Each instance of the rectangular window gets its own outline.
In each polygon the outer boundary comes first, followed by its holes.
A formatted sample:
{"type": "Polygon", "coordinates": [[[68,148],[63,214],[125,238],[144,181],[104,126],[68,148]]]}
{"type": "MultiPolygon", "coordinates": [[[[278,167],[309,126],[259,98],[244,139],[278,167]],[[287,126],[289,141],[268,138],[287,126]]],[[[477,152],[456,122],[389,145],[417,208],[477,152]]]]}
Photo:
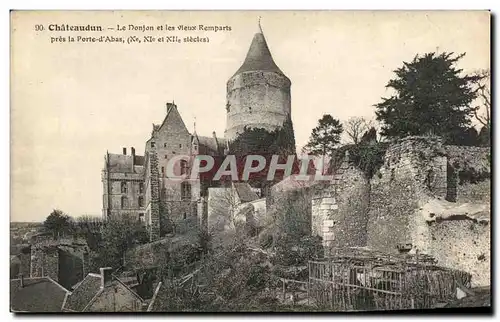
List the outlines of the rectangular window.
{"type": "Polygon", "coordinates": [[[181,199],[184,200],[190,200],[191,198],[191,185],[187,182],[182,182],[181,187],[181,199]]]}
{"type": "Polygon", "coordinates": [[[164,143],[164,148],[168,147],[167,146],[167,143],[164,143]]]}
{"type": "Polygon", "coordinates": [[[139,193],[144,193],[144,183],[140,182],[142,183],[139,183],[139,193]]]}
{"type": "Polygon", "coordinates": [[[145,220],[144,213],[139,213],[139,221],[141,222],[145,222],[145,220]]]}
{"type": "Polygon", "coordinates": [[[166,153],[164,157],[166,160],[168,157],[168,155],[166,153]]]}
{"type": "Polygon", "coordinates": [[[162,165],[161,169],[161,173],[163,177],[165,173],[165,169],[162,165]]]}
{"type": "Polygon", "coordinates": [[[151,146],[152,148],[155,147],[155,142],[151,142],[151,146]]]}
{"type": "Polygon", "coordinates": [[[138,201],[139,207],[143,207],[144,205],[144,198],[141,196],[139,196],[138,201]]]}
{"type": "Polygon", "coordinates": [[[121,182],[121,193],[127,193],[127,182],[121,182]]]}
{"type": "Polygon", "coordinates": [[[187,174],[187,161],[185,160],[181,160],[180,167],[181,165],[181,175],[186,174],[187,174]]]}
{"type": "Polygon", "coordinates": [[[182,148],[182,144],[179,144],[179,148],[182,148]]]}

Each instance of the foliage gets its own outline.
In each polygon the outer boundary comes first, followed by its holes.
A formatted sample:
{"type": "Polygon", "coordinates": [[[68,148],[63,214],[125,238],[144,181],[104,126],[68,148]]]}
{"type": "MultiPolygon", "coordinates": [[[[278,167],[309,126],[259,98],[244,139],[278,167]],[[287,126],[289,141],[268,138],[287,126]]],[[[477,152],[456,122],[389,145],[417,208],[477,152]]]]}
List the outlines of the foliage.
{"type": "Polygon", "coordinates": [[[101,239],[97,255],[95,260],[101,267],[108,266],[115,268],[117,268],[123,265],[123,257],[126,251],[137,245],[148,242],[148,235],[146,229],[143,224],[131,216],[109,217],[102,228],[101,235],[101,239]]]}
{"type": "Polygon", "coordinates": [[[388,145],[386,142],[375,142],[371,141],[365,142],[363,139],[360,144],[345,145],[335,151],[334,157],[332,159],[332,164],[335,169],[339,167],[347,151],[349,155],[349,160],[357,167],[364,172],[369,180],[378,171],[383,164],[385,155],[388,145]]]}
{"type": "Polygon", "coordinates": [[[363,137],[365,137],[366,133],[372,128],[374,128],[371,121],[365,118],[361,117],[351,117],[343,123],[343,128],[349,139],[352,144],[358,144],[363,137]]]}
{"type": "Polygon", "coordinates": [[[443,53],[439,55],[435,53],[428,53],[422,56],[416,56],[411,63],[404,62],[402,66],[395,71],[396,77],[390,80],[386,86],[394,90],[395,94],[388,98],[382,98],[382,102],[375,105],[376,109],[377,120],[383,121],[382,135],[389,137],[400,137],[431,134],[442,136],[447,144],[458,144],[456,137],[457,133],[463,133],[464,129],[470,126],[471,117],[475,108],[470,106],[472,102],[477,96],[477,91],[473,89],[472,84],[481,78],[476,75],[469,75],[461,76],[462,71],[454,66],[466,54],[461,54],[456,56],[452,53],[443,53]]]}
{"type": "Polygon", "coordinates": [[[478,137],[478,145],[481,146],[491,146],[491,132],[490,127],[487,126],[483,126],[480,131],[478,137]]]}
{"type": "Polygon", "coordinates": [[[296,266],[307,265],[307,261],[317,258],[322,257],[323,251],[322,241],[320,237],[316,236],[304,236],[299,239],[286,235],[282,235],[275,246],[275,254],[272,260],[273,264],[287,266],[296,266]]]}
{"type": "Polygon", "coordinates": [[[370,143],[377,142],[377,132],[376,128],[372,126],[372,127],[368,128],[370,129],[364,133],[361,138],[359,142],[360,143],[370,143]]]}
{"type": "Polygon", "coordinates": [[[69,232],[71,226],[70,221],[70,217],[60,210],[54,209],[46,219],[44,222],[44,226],[46,230],[52,233],[54,238],[59,238],[63,234],[69,232]]]}
{"type": "Polygon", "coordinates": [[[290,116],[284,122],[283,126],[271,131],[261,128],[251,128],[245,127],[243,133],[239,134],[237,138],[229,143],[229,149],[231,154],[239,156],[254,155],[254,154],[261,155],[290,155],[295,154],[295,141],[292,122],[290,116]]]}
{"type": "Polygon", "coordinates": [[[75,237],[82,237],[86,240],[87,244],[91,250],[97,251],[101,242],[101,229],[103,225],[103,221],[100,217],[88,216],[80,216],[75,219],[72,223],[72,231],[75,237]]]}
{"type": "Polygon", "coordinates": [[[335,119],[329,114],[325,114],[318,122],[319,122],[318,126],[313,129],[309,141],[304,148],[306,152],[307,150],[310,154],[317,155],[327,155],[331,156],[336,147],[340,142],[340,137],[343,131],[343,127],[339,120],[335,119]]]}
{"type": "Polygon", "coordinates": [[[490,70],[479,70],[474,74],[479,77],[473,81],[473,83],[477,92],[480,103],[474,109],[474,115],[478,122],[488,129],[492,128],[491,127],[491,74],[490,70]]]}

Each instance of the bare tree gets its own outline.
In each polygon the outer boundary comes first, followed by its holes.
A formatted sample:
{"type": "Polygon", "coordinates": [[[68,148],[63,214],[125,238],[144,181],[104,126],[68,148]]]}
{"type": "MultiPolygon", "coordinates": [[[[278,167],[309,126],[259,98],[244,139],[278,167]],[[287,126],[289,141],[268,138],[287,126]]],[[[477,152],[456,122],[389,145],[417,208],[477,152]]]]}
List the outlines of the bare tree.
{"type": "Polygon", "coordinates": [[[232,229],[235,229],[236,225],[236,218],[237,211],[239,204],[236,194],[233,188],[229,188],[223,189],[211,190],[212,196],[208,199],[211,199],[211,205],[209,205],[210,217],[214,219],[217,226],[221,225],[228,226],[232,229]]]}
{"type": "Polygon", "coordinates": [[[352,117],[345,121],[343,126],[344,130],[348,137],[349,141],[355,144],[359,143],[361,138],[373,125],[373,121],[367,119],[363,117],[352,117]]]}
{"type": "Polygon", "coordinates": [[[474,108],[474,115],[477,120],[484,126],[490,129],[491,123],[491,73],[489,69],[481,69],[483,70],[476,71],[475,75],[481,78],[473,82],[476,89],[479,101],[479,105],[474,108]]]}

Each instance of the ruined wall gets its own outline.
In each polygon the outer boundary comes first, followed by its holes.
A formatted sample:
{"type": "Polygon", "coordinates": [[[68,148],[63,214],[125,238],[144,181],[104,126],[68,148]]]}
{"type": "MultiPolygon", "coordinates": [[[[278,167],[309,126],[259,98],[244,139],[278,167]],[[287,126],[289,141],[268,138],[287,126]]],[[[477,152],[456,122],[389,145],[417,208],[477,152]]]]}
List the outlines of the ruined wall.
{"type": "Polygon", "coordinates": [[[337,185],[335,201],[336,201],[338,208],[331,219],[333,220],[333,231],[335,238],[330,245],[334,247],[341,247],[366,246],[366,234],[370,196],[370,185],[369,181],[361,170],[354,166],[350,166],[349,168],[344,170],[340,175],[340,181],[337,185]]]}
{"type": "Polygon", "coordinates": [[[418,208],[418,202],[433,197],[445,198],[447,191],[447,162],[441,139],[437,138],[413,137],[407,137],[389,146],[384,159],[384,163],[371,181],[370,203],[367,230],[367,245],[372,248],[392,253],[398,252],[398,245],[412,244],[412,238],[410,234],[412,227],[411,221],[416,215],[418,208]]]}
{"type": "Polygon", "coordinates": [[[472,286],[485,286],[490,285],[491,248],[490,241],[490,234],[491,228],[488,222],[484,222],[480,223],[473,220],[462,219],[460,220],[447,220],[440,222],[435,222],[429,225],[429,232],[430,242],[426,252],[435,257],[440,265],[466,271],[472,274],[472,286]]]}
{"type": "Polygon", "coordinates": [[[457,202],[485,202],[490,203],[491,189],[491,149],[487,147],[455,146],[444,146],[447,154],[450,171],[454,171],[453,175],[455,176],[457,202]]]}
{"type": "Polygon", "coordinates": [[[410,137],[391,145],[387,150],[383,166],[371,181],[369,216],[367,231],[367,245],[371,248],[395,254],[401,246],[413,253],[424,253],[432,256],[438,261],[438,265],[464,270],[473,275],[472,285],[489,285],[490,221],[471,219],[470,213],[474,212],[482,216],[489,217],[489,200],[490,190],[486,189],[488,178],[472,184],[473,188],[465,186],[460,188],[460,179],[450,186],[455,180],[449,176],[455,175],[464,169],[469,172],[490,174],[485,161],[487,153],[481,148],[459,147],[443,147],[439,139],[432,138],[410,137]],[[446,213],[450,217],[442,220],[432,220],[446,213]],[[456,194],[456,202],[445,201],[456,194]],[[471,193],[479,189],[480,193],[471,193]]]}

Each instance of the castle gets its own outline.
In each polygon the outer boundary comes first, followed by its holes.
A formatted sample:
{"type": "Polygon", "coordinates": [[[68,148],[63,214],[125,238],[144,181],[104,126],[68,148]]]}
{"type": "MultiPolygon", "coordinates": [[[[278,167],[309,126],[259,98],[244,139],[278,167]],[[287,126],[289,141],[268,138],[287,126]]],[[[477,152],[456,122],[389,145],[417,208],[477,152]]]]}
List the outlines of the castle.
{"type": "MultiPolygon", "coordinates": [[[[295,149],[291,119],[291,81],[279,68],[274,61],[259,23],[259,30],[254,36],[243,64],[227,82],[227,102],[226,106],[227,120],[224,137],[218,137],[214,131],[211,137],[189,132],[175,103],[167,103],[165,118],[161,124],[154,124],[150,138],[146,141],[144,155],[138,155],[133,147],[127,155],[127,148],[123,148],[123,154],[106,153],[104,167],[102,171],[103,195],[103,203],[102,214],[104,219],[114,216],[131,215],[144,222],[149,232],[151,241],[157,240],[162,235],[160,222],[163,213],[168,214],[168,220],[179,230],[206,223],[206,203],[203,198],[207,196],[208,186],[214,186],[214,182],[205,182],[201,180],[177,182],[168,179],[166,172],[168,162],[175,156],[184,155],[194,156],[201,155],[222,156],[229,153],[229,144],[248,128],[260,128],[271,132],[284,126],[291,127],[292,136],[286,145],[295,149]]],[[[180,175],[190,173],[191,164],[186,160],[180,160],[180,175]]]]}

